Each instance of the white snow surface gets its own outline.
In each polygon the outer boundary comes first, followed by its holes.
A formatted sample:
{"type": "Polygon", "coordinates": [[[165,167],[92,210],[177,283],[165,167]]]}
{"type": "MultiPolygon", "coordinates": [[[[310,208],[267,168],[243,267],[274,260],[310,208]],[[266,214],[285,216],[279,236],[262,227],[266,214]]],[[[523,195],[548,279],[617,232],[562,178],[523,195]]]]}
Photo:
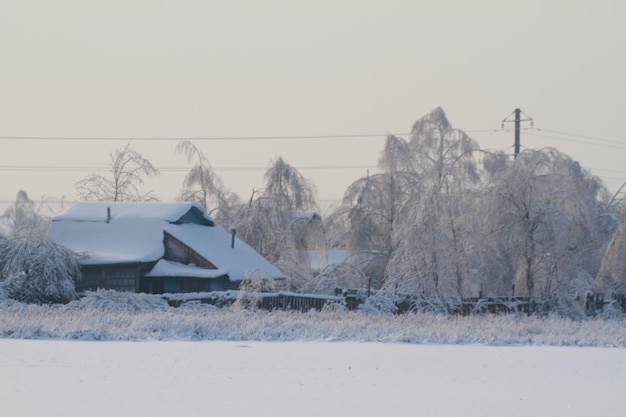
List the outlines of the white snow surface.
{"type": "Polygon", "coordinates": [[[307,416],[455,416],[474,417],[583,416],[622,417],[626,406],[626,350],[605,348],[544,347],[531,346],[503,347],[468,345],[455,346],[342,342],[188,342],[97,342],[0,339],[0,391],[2,395],[2,415],[14,417],[51,416],[74,417],[246,416],[250,415],[280,417],[307,416]]]}
{"type": "Polygon", "coordinates": [[[556,317],[494,316],[453,317],[428,314],[383,315],[337,310],[304,313],[253,311],[236,306],[221,309],[193,302],[174,309],[155,295],[97,291],[64,306],[29,305],[9,300],[0,288],[0,389],[2,415],[14,417],[31,416],[91,417],[230,416],[395,416],[404,415],[484,417],[519,416],[623,416],[626,405],[626,329],[624,317],[590,319],[578,322],[556,317]]]}

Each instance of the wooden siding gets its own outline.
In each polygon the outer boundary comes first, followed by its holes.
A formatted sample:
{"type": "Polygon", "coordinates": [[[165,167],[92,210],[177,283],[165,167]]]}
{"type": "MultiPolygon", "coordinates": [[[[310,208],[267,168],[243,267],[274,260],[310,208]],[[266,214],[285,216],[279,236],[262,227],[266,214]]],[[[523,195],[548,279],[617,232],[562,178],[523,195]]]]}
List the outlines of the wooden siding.
{"type": "Polygon", "coordinates": [[[187,265],[194,264],[197,266],[212,269],[217,269],[217,267],[179,240],[165,232],[164,241],[165,252],[164,259],[187,265]]]}
{"type": "Polygon", "coordinates": [[[171,294],[182,293],[199,293],[237,289],[237,284],[230,281],[227,277],[213,278],[208,279],[206,278],[179,277],[166,277],[162,278],[145,278],[146,282],[146,292],[157,294],[162,294],[167,293],[171,294]]]}

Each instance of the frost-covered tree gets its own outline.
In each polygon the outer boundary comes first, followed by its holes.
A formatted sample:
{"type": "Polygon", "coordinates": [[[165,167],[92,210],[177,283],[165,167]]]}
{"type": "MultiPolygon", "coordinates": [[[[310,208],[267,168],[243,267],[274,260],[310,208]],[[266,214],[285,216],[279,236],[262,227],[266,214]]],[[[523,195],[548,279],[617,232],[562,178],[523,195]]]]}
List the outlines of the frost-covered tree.
{"type": "Polygon", "coordinates": [[[66,248],[55,243],[45,237],[21,236],[0,240],[0,272],[4,287],[10,297],[19,301],[33,303],[66,303],[76,298],[75,287],[75,281],[81,279],[81,274],[78,262],[74,254],[66,248]]]}
{"type": "Polygon", "coordinates": [[[282,212],[291,213],[315,209],[316,205],[315,197],[316,191],[314,185],[308,180],[295,168],[286,162],[280,156],[273,161],[271,166],[264,174],[265,185],[263,194],[266,197],[272,198],[282,212]]]}
{"type": "Polygon", "coordinates": [[[440,190],[444,190],[453,184],[463,186],[467,186],[479,179],[479,172],[475,154],[479,147],[476,141],[469,137],[465,132],[454,128],[441,108],[435,108],[432,112],[417,120],[413,126],[411,131],[409,144],[416,162],[414,166],[422,174],[427,186],[436,188],[440,190]]]}
{"type": "Polygon", "coordinates": [[[465,133],[452,127],[442,110],[438,108],[414,123],[409,142],[390,135],[381,154],[380,173],[357,180],[346,191],[342,205],[330,216],[329,229],[340,230],[332,245],[344,245],[354,251],[371,251],[386,255],[383,291],[422,296],[427,300],[442,297],[499,296],[524,295],[545,300],[554,308],[576,310],[574,299],[592,288],[595,275],[613,289],[626,277],[624,262],[619,261],[625,251],[626,232],[616,234],[603,259],[602,255],[616,227],[615,217],[611,211],[611,200],[603,184],[569,157],[553,149],[535,151],[527,150],[514,159],[501,152],[486,153],[465,133]]]}
{"type": "Polygon", "coordinates": [[[238,236],[278,267],[288,276],[291,289],[299,289],[308,278],[308,262],[302,246],[308,240],[316,219],[315,187],[295,169],[279,157],[265,173],[265,188],[261,191],[255,191],[247,204],[240,207],[234,223],[238,236]],[[307,226],[302,222],[311,223],[307,226]]]}
{"type": "Polygon", "coordinates": [[[479,148],[476,142],[461,131],[453,128],[442,109],[437,108],[414,123],[409,144],[413,174],[416,179],[411,193],[403,205],[402,220],[394,229],[392,238],[396,243],[388,267],[388,284],[413,294],[418,293],[429,295],[464,296],[469,286],[469,277],[471,250],[474,243],[470,205],[468,199],[473,194],[479,179],[478,162],[475,155],[479,148]]]}
{"type": "Polygon", "coordinates": [[[88,201],[155,201],[156,199],[152,191],[144,192],[141,189],[144,184],[145,179],[153,177],[159,173],[152,163],[135,150],[134,150],[129,142],[124,148],[118,149],[110,155],[110,171],[108,175],[92,174],[74,184],[78,195],[82,199],[88,201]]]}
{"type": "Polygon", "coordinates": [[[437,108],[414,123],[409,141],[390,135],[387,139],[379,160],[380,173],[357,180],[346,191],[342,204],[330,217],[329,229],[337,225],[346,227],[347,231],[343,236],[343,242],[353,252],[368,251],[379,255],[376,259],[378,267],[374,281],[412,294],[419,293],[435,295],[464,295],[469,285],[469,258],[471,253],[473,224],[469,208],[471,198],[467,193],[474,193],[479,179],[478,162],[474,154],[479,150],[477,143],[460,130],[454,129],[441,108],[437,108]]]}
{"type": "Polygon", "coordinates": [[[8,207],[0,218],[0,234],[7,236],[27,236],[34,235],[39,236],[47,234],[49,224],[48,219],[41,215],[36,207],[34,202],[30,199],[25,191],[21,190],[17,193],[15,202],[8,207]]]}
{"type": "Polygon", "coordinates": [[[498,258],[511,263],[504,269],[514,271],[513,280],[516,295],[562,300],[582,295],[593,288],[593,279],[599,271],[603,250],[615,228],[606,204],[606,190],[600,181],[581,168],[579,164],[567,156],[553,149],[524,151],[492,180],[492,184],[484,198],[485,202],[492,205],[490,218],[491,236],[501,249],[498,258]]]}
{"type": "Polygon", "coordinates": [[[363,268],[377,288],[384,279],[386,264],[395,249],[394,232],[397,226],[402,220],[407,203],[420,188],[420,179],[415,167],[415,160],[412,156],[407,142],[403,139],[390,134],[387,138],[379,160],[379,166],[382,172],[359,179],[350,185],[344,194],[342,205],[329,216],[328,230],[344,232],[339,234],[335,232],[332,246],[347,249],[351,252],[352,258],[368,258],[371,262],[363,268]]]}
{"type": "MultiPolygon", "coordinates": [[[[612,237],[603,254],[600,270],[596,278],[596,287],[599,291],[607,293],[615,292],[624,294],[626,291],[626,225],[624,209],[619,214],[620,220],[618,229],[613,233],[612,237]]],[[[612,220],[611,224],[615,224],[619,221],[617,216],[611,217],[606,216],[607,221],[612,220]]]]}
{"type": "Polygon", "coordinates": [[[273,199],[261,196],[251,198],[248,204],[241,208],[239,218],[235,224],[237,236],[238,236],[271,262],[276,262],[280,257],[281,252],[284,248],[285,234],[284,226],[287,221],[287,214],[279,210],[273,199]]]}
{"type": "Polygon", "coordinates": [[[237,195],[229,191],[223,184],[222,180],[214,171],[209,162],[198,147],[190,141],[182,141],[177,145],[176,152],[186,156],[188,163],[194,164],[190,171],[185,177],[183,184],[183,189],[180,196],[180,200],[197,202],[203,205],[208,212],[215,212],[214,216],[219,224],[229,227],[233,224],[238,207],[240,203],[237,195]]]}

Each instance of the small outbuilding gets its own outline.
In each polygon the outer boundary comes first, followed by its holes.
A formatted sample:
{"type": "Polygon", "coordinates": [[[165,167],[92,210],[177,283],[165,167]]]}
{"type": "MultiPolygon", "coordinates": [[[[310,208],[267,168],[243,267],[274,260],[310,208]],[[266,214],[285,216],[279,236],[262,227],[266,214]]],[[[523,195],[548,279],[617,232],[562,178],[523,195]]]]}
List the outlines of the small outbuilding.
{"type": "Polygon", "coordinates": [[[53,218],[48,238],[78,254],[83,278],[77,285],[77,291],[105,289],[151,293],[169,293],[219,291],[238,288],[243,279],[255,276],[274,279],[285,279],[284,274],[251,247],[216,224],[200,204],[185,202],[167,203],[153,202],[83,202],[75,204],[65,212],[53,218]]]}

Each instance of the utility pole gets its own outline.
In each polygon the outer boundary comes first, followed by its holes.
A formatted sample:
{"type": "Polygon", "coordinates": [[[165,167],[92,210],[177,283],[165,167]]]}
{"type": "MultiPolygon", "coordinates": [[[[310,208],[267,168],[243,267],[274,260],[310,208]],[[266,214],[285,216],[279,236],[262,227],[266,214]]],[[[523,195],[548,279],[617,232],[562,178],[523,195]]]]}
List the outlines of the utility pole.
{"type": "Polygon", "coordinates": [[[521,125],[520,118],[521,111],[518,107],[514,110],[515,118],[515,133],[514,150],[514,154],[515,158],[519,155],[520,151],[520,123],[521,125]]]}
{"type": "Polygon", "coordinates": [[[521,119],[521,115],[523,112],[518,108],[516,108],[511,115],[510,115],[502,121],[502,127],[504,130],[504,123],[511,122],[515,122],[514,139],[514,156],[516,159],[520,152],[520,130],[522,121],[531,121],[531,129],[534,124],[533,119],[526,115],[526,119],[521,119]],[[514,116],[514,120],[509,120],[513,114],[514,116]]]}

